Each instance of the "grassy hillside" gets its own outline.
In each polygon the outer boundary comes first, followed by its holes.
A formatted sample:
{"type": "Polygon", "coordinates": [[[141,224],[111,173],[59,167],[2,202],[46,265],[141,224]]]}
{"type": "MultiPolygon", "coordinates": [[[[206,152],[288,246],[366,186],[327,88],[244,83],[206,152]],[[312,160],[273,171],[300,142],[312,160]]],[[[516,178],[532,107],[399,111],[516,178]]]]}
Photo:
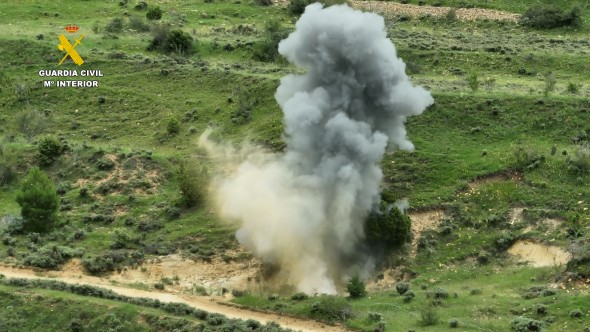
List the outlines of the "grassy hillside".
{"type": "MultiPolygon", "coordinates": [[[[266,63],[255,59],[271,37],[266,25],[275,20],[283,34],[293,30],[296,17],[283,5],[263,6],[253,1],[148,1],[148,9],[157,5],[165,12],[159,23],[146,20],[147,9],[136,9],[135,1],[64,1],[53,3],[24,0],[17,6],[9,2],[0,3],[0,200],[0,260],[12,264],[57,270],[71,258],[81,258],[87,273],[104,274],[131,266],[137,267],[151,257],[176,253],[198,260],[209,260],[216,255],[237,263],[250,258],[236,253],[232,229],[224,225],[204,200],[192,208],[183,203],[179,165],[186,163],[195,171],[190,181],[201,188],[214,170],[195,140],[208,127],[214,127],[213,139],[236,143],[247,139],[276,152],[284,149],[282,114],[273,97],[280,78],[297,70],[280,58],[266,63]],[[53,181],[60,197],[59,228],[47,234],[26,234],[10,228],[21,213],[16,200],[22,179],[33,166],[41,166],[53,181]],[[82,69],[102,71],[98,88],[45,88],[42,81],[60,79],[39,77],[39,70],[78,69],[69,59],[61,66],[56,65],[64,54],[56,48],[65,25],[76,24],[85,37],[76,49],[86,62],[82,69]],[[150,29],[159,24],[183,31],[195,41],[190,55],[146,50],[154,37],[150,29]],[[48,137],[57,139],[63,151],[50,164],[41,165],[39,142],[48,137]]],[[[407,280],[416,297],[408,302],[393,289],[375,290],[359,301],[328,297],[290,300],[291,293],[268,297],[273,290],[252,292],[235,300],[240,304],[307,317],[346,322],[353,329],[379,329],[378,312],[388,330],[447,330],[451,319],[457,319],[461,330],[507,330],[521,315],[540,322],[550,331],[581,331],[590,326],[587,302],[590,271],[590,207],[590,134],[589,11],[581,4],[582,27],[538,30],[507,21],[477,20],[463,22],[451,17],[403,17],[395,13],[385,13],[388,33],[414,82],[432,91],[436,104],[406,124],[417,151],[388,153],[382,163],[384,178],[383,191],[393,197],[410,199],[410,212],[444,210],[445,217],[438,227],[420,233],[416,257],[408,256],[409,246],[387,258],[387,266],[396,267],[395,281],[407,280]],[[549,268],[523,267],[505,251],[519,239],[557,246],[574,254],[568,266],[549,268]],[[438,322],[429,327],[423,327],[421,314],[438,316],[438,322]],[[557,220],[558,227],[547,226],[546,219],[557,220]],[[569,316],[580,308],[581,317],[569,316]],[[522,217],[512,219],[518,208],[522,217]]],[[[2,284],[2,301],[4,324],[34,331],[43,323],[62,331],[76,316],[89,326],[108,320],[146,322],[136,307],[68,296],[45,290],[18,290],[2,284]],[[54,315],[45,308],[52,304],[69,319],[47,319],[54,315]],[[18,317],[14,308],[24,308],[34,317],[28,321],[18,317]],[[69,313],[81,303],[89,313],[69,313]],[[98,308],[118,308],[110,317],[98,308]]],[[[519,13],[543,1],[444,1],[443,6],[488,8],[519,13]]],[[[145,323],[129,330],[169,329],[145,323]]],[[[569,1],[546,1],[569,11],[569,1]]]]}

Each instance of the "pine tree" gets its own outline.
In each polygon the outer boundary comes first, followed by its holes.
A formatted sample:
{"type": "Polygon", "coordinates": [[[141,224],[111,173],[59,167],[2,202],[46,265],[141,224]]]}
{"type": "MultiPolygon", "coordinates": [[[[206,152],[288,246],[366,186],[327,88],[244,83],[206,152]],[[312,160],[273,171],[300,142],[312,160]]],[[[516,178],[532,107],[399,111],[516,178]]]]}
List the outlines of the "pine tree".
{"type": "Polygon", "coordinates": [[[21,207],[21,214],[25,223],[24,230],[28,232],[47,232],[53,228],[58,222],[58,211],[60,201],[53,183],[51,179],[41,170],[36,166],[29,171],[21,186],[21,191],[17,194],[16,201],[21,207]]]}

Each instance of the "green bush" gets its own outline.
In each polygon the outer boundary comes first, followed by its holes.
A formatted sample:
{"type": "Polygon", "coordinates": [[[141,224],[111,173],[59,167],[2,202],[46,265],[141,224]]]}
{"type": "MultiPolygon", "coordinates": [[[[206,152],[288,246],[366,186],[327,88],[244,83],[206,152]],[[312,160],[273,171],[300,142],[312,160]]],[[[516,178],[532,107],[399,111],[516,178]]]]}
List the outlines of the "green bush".
{"type": "Polygon", "coordinates": [[[40,113],[35,110],[25,110],[16,114],[15,119],[18,130],[29,139],[45,131],[50,123],[50,118],[40,113]]]}
{"type": "Polygon", "coordinates": [[[408,303],[414,300],[415,296],[415,294],[412,290],[408,290],[403,296],[403,301],[406,303],[408,303]]]}
{"type": "Polygon", "coordinates": [[[306,6],[314,2],[313,0],[290,0],[288,7],[288,9],[289,13],[295,16],[299,16],[303,14],[306,6]]]}
{"type": "Polygon", "coordinates": [[[535,6],[530,8],[521,16],[520,23],[523,25],[535,28],[548,29],[570,26],[573,27],[578,27],[582,25],[581,10],[577,7],[572,8],[570,11],[566,11],[560,8],[553,6],[547,5],[545,6],[535,6]]]}
{"type": "Polygon", "coordinates": [[[187,161],[182,161],[179,165],[177,172],[179,187],[181,193],[182,203],[187,207],[191,208],[200,205],[204,199],[205,182],[204,175],[199,171],[199,167],[195,164],[187,161]]]}
{"type": "Polygon", "coordinates": [[[60,265],[64,263],[69,259],[75,257],[82,257],[85,252],[83,248],[72,248],[64,246],[48,245],[43,247],[36,252],[30,253],[25,257],[24,262],[27,265],[48,269],[58,269],[60,265]]]}
{"type": "Polygon", "coordinates": [[[258,61],[269,62],[274,61],[280,57],[280,55],[278,52],[278,45],[280,41],[284,39],[288,36],[289,30],[282,27],[278,21],[269,21],[265,27],[265,37],[262,42],[257,45],[254,51],[253,58],[258,61]]]}
{"type": "Polygon", "coordinates": [[[354,276],[348,281],[347,286],[347,290],[350,295],[351,298],[361,298],[365,296],[366,294],[365,284],[358,276],[354,276]]]}
{"type": "Polygon", "coordinates": [[[53,137],[49,136],[45,137],[39,141],[38,146],[39,161],[41,165],[46,166],[51,165],[57,157],[61,156],[62,148],[58,140],[53,137]]]}
{"type": "Polygon", "coordinates": [[[420,314],[419,323],[423,327],[436,325],[438,323],[439,317],[438,313],[435,311],[434,307],[429,305],[422,310],[420,314]]]}
{"type": "Polygon", "coordinates": [[[24,225],[23,229],[28,232],[36,232],[40,233],[47,232],[53,228],[58,223],[58,213],[60,201],[53,183],[42,170],[34,166],[30,171],[22,183],[20,192],[17,194],[16,201],[21,206],[21,214],[24,221],[24,225]]]}
{"type": "Polygon", "coordinates": [[[149,32],[150,30],[150,25],[143,20],[142,18],[133,16],[134,17],[130,17],[129,22],[129,28],[139,32],[149,32]]]}
{"type": "Polygon", "coordinates": [[[151,7],[146,14],[147,19],[150,20],[159,20],[162,18],[163,12],[160,7],[151,7]]]}
{"type": "Polygon", "coordinates": [[[519,317],[511,321],[510,326],[511,324],[511,329],[517,332],[518,332],[541,331],[543,327],[543,323],[539,321],[524,317],[519,317]]]}
{"type": "Polygon", "coordinates": [[[387,202],[383,201],[378,209],[374,209],[370,214],[365,225],[365,231],[367,243],[374,246],[384,246],[390,249],[399,247],[411,239],[411,221],[408,215],[401,212],[397,207],[390,206],[387,202]]]}
{"type": "Polygon", "coordinates": [[[122,31],[124,27],[124,22],[123,18],[117,17],[111,20],[105,27],[105,31],[106,31],[110,33],[118,33],[122,31]]]}
{"type": "MultiPolygon", "coordinates": [[[[9,184],[16,179],[16,173],[12,167],[12,166],[7,163],[4,161],[0,161],[0,187],[9,184]]],[[[1,154],[0,154],[1,157],[3,155],[1,154]]]]}
{"type": "Polygon", "coordinates": [[[180,123],[177,117],[170,117],[167,122],[166,125],[166,130],[169,135],[174,135],[180,132],[180,123]]]}
{"type": "Polygon", "coordinates": [[[405,282],[398,282],[395,287],[397,291],[400,295],[404,295],[410,288],[410,284],[405,282]]]}
{"type": "Polygon", "coordinates": [[[150,51],[160,51],[166,53],[174,53],[184,55],[188,55],[194,52],[194,40],[189,34],[179,30],[174,30],[170,31],[167,25],[160,24],[154,26],[152,29],[152,34],[153,38],[147,49],[150,51]]]}
{"type": "Polygon", "coordinates": [[[321,296],[318,301],[313,303],[311,307],[311,314],[313,318],[331,323],[338,322],[344,322],[352,317],[352,313],[351,308],[346,302],[343,298],[336,296],[321,296]]]}

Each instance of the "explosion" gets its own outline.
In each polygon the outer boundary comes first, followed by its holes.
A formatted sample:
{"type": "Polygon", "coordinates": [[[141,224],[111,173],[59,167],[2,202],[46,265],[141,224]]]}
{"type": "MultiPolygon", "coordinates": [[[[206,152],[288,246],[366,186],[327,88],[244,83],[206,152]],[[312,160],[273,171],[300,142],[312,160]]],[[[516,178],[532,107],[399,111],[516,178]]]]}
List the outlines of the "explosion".
{"type": "Polygon", "coordinates": [[[283,154],[275,154],[248,147],[232,152],[208,141],[208,131],[199,140],[220,167],[235,166],[231,173],[214,181],[212,189],[221,217],[239,225],[236,237],[240,243],[264,260],[278,265],[287,282],[303,292],[334,294],[343,280],[355,271],[366,267],[351,265],[351,260],[369,262],[358,258],[358,248],[364,237],[364,222],[373,206],[380,201],[381,161],[387,147],[413,151],[414,145],[408,140],[404,123],[408,117],[421,114],[434,100],[424,88],[413,86],[405,72],[405,64],[397,57],[394,45],[387,37],[383,18],[376,14],[354,10],[343,4],[324,8],[319,3],[308,6],[296,25],[296,30],[279,44],[279,53],[307,73],[300,75],[289,75],[283,78],[275,96],[284,114],[286,149],[283,154]],[[241,152],[241,156],[236,164],[235,152],[241,152]]]}

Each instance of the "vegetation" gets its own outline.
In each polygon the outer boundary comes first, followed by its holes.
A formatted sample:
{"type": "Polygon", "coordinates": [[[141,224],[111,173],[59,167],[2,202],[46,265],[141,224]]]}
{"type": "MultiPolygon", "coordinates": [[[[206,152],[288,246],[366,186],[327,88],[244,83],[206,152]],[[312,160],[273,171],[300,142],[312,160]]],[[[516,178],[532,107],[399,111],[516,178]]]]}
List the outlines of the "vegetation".
{"type": "MultiPolygon", "coordinates": [[[[384,203],[379,204],[366,222],[367,246],[382,263],[366,281],[367,295],[356,299],[298,293],[292,289],[272,289],[271,283],[261,282],[232,301],[258,309],[340,323],[354,330],[447,331],[456,320],[460,330],[544,329],[582,331],[590,325],[583,282],[589,277],[590,167],[588,114],[590,90],[587,51],[589,9],[571,10],[572,1],[550,1],[558,10],[535,10],[518,22],[484,19],[464,21],[456,8],[473,6],[522,13],[544,1],[478,1],[444,0],[424,3],[446,6],[441,17],[384,13],[387,31],[414,82],[432,91],[436,103],[422,115],[407,119],[408,136],[417,148],[414,152],[387,153],[382,160],[384,203]],[[572,253],[573,259],[562,266],[533,268],[517,262],[506,250],[520,240],[559,247],[572,253]],[[407,196],[414,226],[423,230],[410,242],[410,218],[388,205],[407,196]],[[438,318],[437,323],[423,329],[422,315],[430,306],[438,318]],[[438,225],[428,218],[434,212],[444,216],[438,225]],[[468,83],[477,72],[477,90],[468,83]]],[[[287,9],[257,1],[173,1],[159,3],[163,15],[157,20],[148,20],[146,14],[156,3],[139,1],[63,1],[60,5],[0,2],[0,58],[5,65],[0,75],[0,229],[0,260],[4,263],[56,270],[73,258],[79,259],[88,273],[108,276],[161,255],[180,254],[193,260],[216,263],[224,254],[235,265],[235,230],[220,222],[207,201],[208,161],[193,143],[207,127],[215,128],[211,139],[235,144],[247,138],[254,144],[279,153],[284,147],[282,114],[273,97],[280,78],[298,71],[277,56],[276,46],[294,27],[294,19],[307,3],[292,2],[287,9]],[[72,16],[86,37],[76,49],[86,62],[79,69],[68,59],[59,69],[102,70],[99,88],[43,88],[42,81],[59,79],[39,76],[38,72],[57,65],[56,35],[43,29],[72,16]],[[39,164],[49,181],[36,181],[33,192],[48,199],[43,211],[53,221],[31,228],[33,195],[25,195],[26,173],[39,164]]],[[[79,295],[36,286],[0,285],[0,330],[18,331],[87,329],[170,330],[190,330],[231,328],[217,316],[201,318],[170,313],[183,307],[155,308],[79,295]]],[[[165,292],[175,286],[162,282],[165,292]]]]}
{"type": "Polygon", "coordinates": [[[354,277],[350,278],[347,284],[347,290],[351,298],[360,298],[365,296],[366,294],[365,283],[357,276],[352,276],[354,277]]]}
{"type": "Polygon", "coordinates": [[[59,223],[58,214],[60,200],[56,193],[55,187],[52,181],[43,171],[36,167],[33,167],[22,181],[21,189],[16,198],[16,202],[21,206],[21,214],[24,220],[24,231],[41,233],[50,231],[59,223]]]}

